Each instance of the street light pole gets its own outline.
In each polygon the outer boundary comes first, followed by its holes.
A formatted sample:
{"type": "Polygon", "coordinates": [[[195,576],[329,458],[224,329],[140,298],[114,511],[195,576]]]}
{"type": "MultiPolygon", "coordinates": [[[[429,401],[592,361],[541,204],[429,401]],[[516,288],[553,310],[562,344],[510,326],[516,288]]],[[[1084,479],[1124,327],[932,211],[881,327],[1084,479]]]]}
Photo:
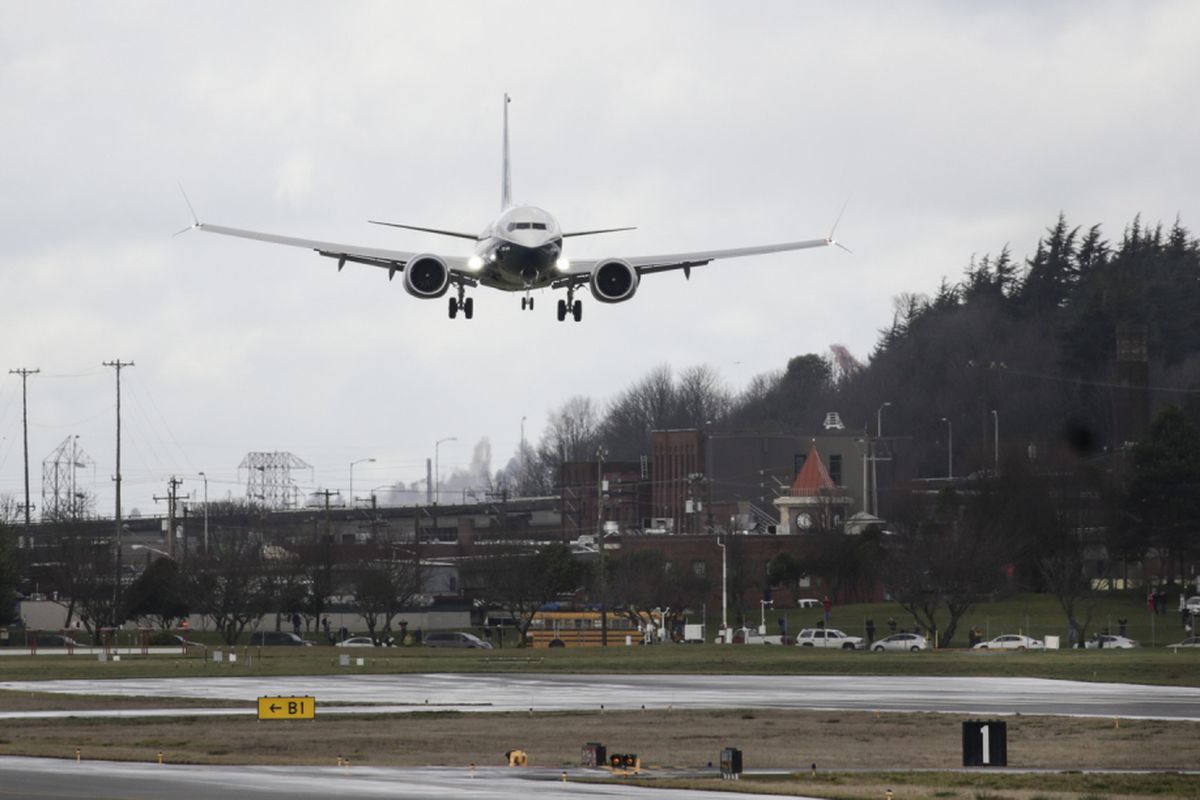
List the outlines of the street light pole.
{"type": "Polygon", "coordinates": [[[450,441],[457,441],[456,437],[446,437],[435,442],[435,459],[434,482],[434,505],[437,505],[440,497],[440,454],[439,452],[440,444],[450,441]]]}
{"type": "Polygon", "coordinates": [[[527,468],[527,463],[525,445],[525,426],[526,416],[522,416],[520,430],[520,462],[521,478],[523,482],[527,468]]]}
{"type": "Polygon", "coordinates": [[[203,541],[205,554],[209,548],[208,502],[208,481],[205,472],[201,471],[198,475],[203,479],[204,489],[204,507],[203,530],[203,541]]]}
{"type": "Polygon", "coordinates": [[[998,411],[994,409],[990,412],[993,418],[994,428],[994,474],[998,474],[998,411]]]}
{"type": "Polygon", "coordinates": [[[349,476],[350,480],[349,485],[349,506],[352,511],[354,507],[353,478],[354,467],[356,464],[369,462],[374,463],[376,459],[372,457],[357,460],[350,463],[349,470],[349,476]]]}
{"type": "MultiPolygon", "coordinates": [[[[718,546],[721,550],[722,566],[722,597],[721,617],[722,619],[721,628],[722,644],[729,644],[727,620],[727,571],[726,544],[722,542],[718,535],[717,542],[718,546]]],[[[732,516],[730,530],[732,533],[733,521],[732,516]]]]}
{"type": "Polygon", "coordinates": [[[953,443],[952,422],[947,418],[943,416],[942,421],[946,423],[948,428],[948,478],[953,480],[953,443]]]}
{"type": "MultiPolygon", "coordinates": [[[[871,452],[871,467],[872,495],[872,513],[877,517],[879,513],[878,504],[877,465],[877,456],[875,452],[871,452]]],[[[884,408],[891,405],[891,401],[886,401],[877,409],[877,432],[876,441],[882,440],[882,412],[884,408]]]]}
{"type": "Polygon", "coordinates": [[[603,464],[608,455],[606,447],[600,446],[597,451],[597,532],[601,611],[601,634],[602,646],[608,647],[607,591],[607,578],[605,560],[604,499],[603,464]]]}

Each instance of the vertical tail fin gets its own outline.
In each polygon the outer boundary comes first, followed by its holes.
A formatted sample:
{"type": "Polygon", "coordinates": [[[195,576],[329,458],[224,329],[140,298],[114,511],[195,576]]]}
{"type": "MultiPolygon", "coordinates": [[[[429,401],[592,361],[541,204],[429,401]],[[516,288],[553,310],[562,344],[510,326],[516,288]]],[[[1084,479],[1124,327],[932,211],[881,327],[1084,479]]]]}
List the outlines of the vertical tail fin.
{"type": "Polygon", "coordinates": [[[511,171],[509,149],[508,116],[508,106],[511,100],[506,92],[504,96],[502,163],[501,212],[507,209],[512,205],[511,190],[511,171]]]}

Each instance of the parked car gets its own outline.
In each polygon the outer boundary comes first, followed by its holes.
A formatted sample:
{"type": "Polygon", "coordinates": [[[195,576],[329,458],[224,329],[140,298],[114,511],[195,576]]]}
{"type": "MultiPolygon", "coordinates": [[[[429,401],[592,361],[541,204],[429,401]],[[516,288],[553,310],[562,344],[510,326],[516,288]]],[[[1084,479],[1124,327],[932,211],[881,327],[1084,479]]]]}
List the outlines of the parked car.
{"type": "Polygon", "coordinates": [[[457,632],[434,632],[425,634],[423,641],[424,645],[430,647],[480,649],[492,649],[492,645],[469,633],[457,632]]]}
{"type": "Polygon", "coordinates": [[[815,608],[823,606],[820,600],[813,598],[802,598],[796,601],[798,608],[815,608]]]}
{"type": "Polygon", "coordinates": [[[1099,634],[1094,636],[1084,644],[1086,649],[1130,649],[1138,647],[1138,642],[1127,637],[1123,636],[1107,634],[1099,634]]]}
{"type": "Polygon", "coordinates": [[[875,642],[871,647],[873,652],[896,651],[908,651],[915,652],[929,649],[928,641],[923,635],[912,633],[895,633],[875,642]]]}
{"type": "Polygon", "coordinates": [[[150,637],[149,644],[153,646],[171,646],[188,647],[195,646],[204,647],[201,643],[186,639],[184,636],[165,632],[159,632],[150,637]]]}
{"type": "Polygon", "coordinates": [[[1200,596],[1192,596],[1187,599],[1185,605],[1185,609],[1188,613],[1200,615],[1200,596]]]}
{"type": "Polygon", "coordinates": [[[1189,637],[1181,641],[1167,646],[1170,647],[1200,647],[1200,636],[1192,636],[1194,637],[1189,637]]]}
{"type": "Polygon", "coordinates": [[[313,643],[291,632],[281,631],[256,631],[250,635],[249,646],[311,646],[313,643]]]}
{"type": "Polygon", "coordinates": [[[796,637],[796,646],[830,648],[851,650],[856,649],[862,649],[864,645],[863,638],[850,636],[837,629],[827,628],[807,628],[801,630],[796,637]]]}
{"type": "Polygon", "coordinates": [[[349,648],[360,647],[372,647],[376,646],[374,640],[369,637],[363,636],[351,637],[336,643],[336,647],[345,647],[349,648]]]}
{"type": "Polygon", "coordinates": [[[82,644],[70,637],[62,634],[48,633],[39,633],[36,637],[36,646],[39,648],[66,648],[85,647],[89,645],[82,644]]]}
{"type": "Polygon", "coordinates": [[[990,650],[995,649],[1023,650],[1030,649],[1044,649],[1043,641],[1022,635],[1007,634],[999,636],[989,641],[979,643],[975,645],[974,649],[990,650]]]}

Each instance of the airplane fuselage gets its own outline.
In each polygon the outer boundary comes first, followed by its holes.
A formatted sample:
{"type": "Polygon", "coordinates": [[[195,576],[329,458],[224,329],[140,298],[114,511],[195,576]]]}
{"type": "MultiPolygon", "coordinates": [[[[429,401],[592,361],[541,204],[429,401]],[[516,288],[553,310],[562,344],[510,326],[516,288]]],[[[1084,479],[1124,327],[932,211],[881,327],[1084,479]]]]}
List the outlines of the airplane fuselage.
{"type": "Polygon", "coordinates": [[[562,259],[563,236],[560,226],[549,212],[535,206],[515,206],[505,210],[479,236],[468,269],[478,264],[478,279],[481,285],[507,291],[524,291],[547,286],[562,273],[566,263],[562,259]]]}

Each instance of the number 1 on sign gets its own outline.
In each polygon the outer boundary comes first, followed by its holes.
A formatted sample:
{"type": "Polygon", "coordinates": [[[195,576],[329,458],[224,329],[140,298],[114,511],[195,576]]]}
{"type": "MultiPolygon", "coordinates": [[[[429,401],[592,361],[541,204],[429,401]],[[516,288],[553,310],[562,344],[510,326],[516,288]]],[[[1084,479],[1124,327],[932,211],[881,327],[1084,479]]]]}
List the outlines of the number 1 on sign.
{"type": "Polygon", "coordinates": [[[986,765],[990,763],[990,734],[989,725],[986,724],[980,727],[980,732],[982,740],[982,763],[986,765]]]}

